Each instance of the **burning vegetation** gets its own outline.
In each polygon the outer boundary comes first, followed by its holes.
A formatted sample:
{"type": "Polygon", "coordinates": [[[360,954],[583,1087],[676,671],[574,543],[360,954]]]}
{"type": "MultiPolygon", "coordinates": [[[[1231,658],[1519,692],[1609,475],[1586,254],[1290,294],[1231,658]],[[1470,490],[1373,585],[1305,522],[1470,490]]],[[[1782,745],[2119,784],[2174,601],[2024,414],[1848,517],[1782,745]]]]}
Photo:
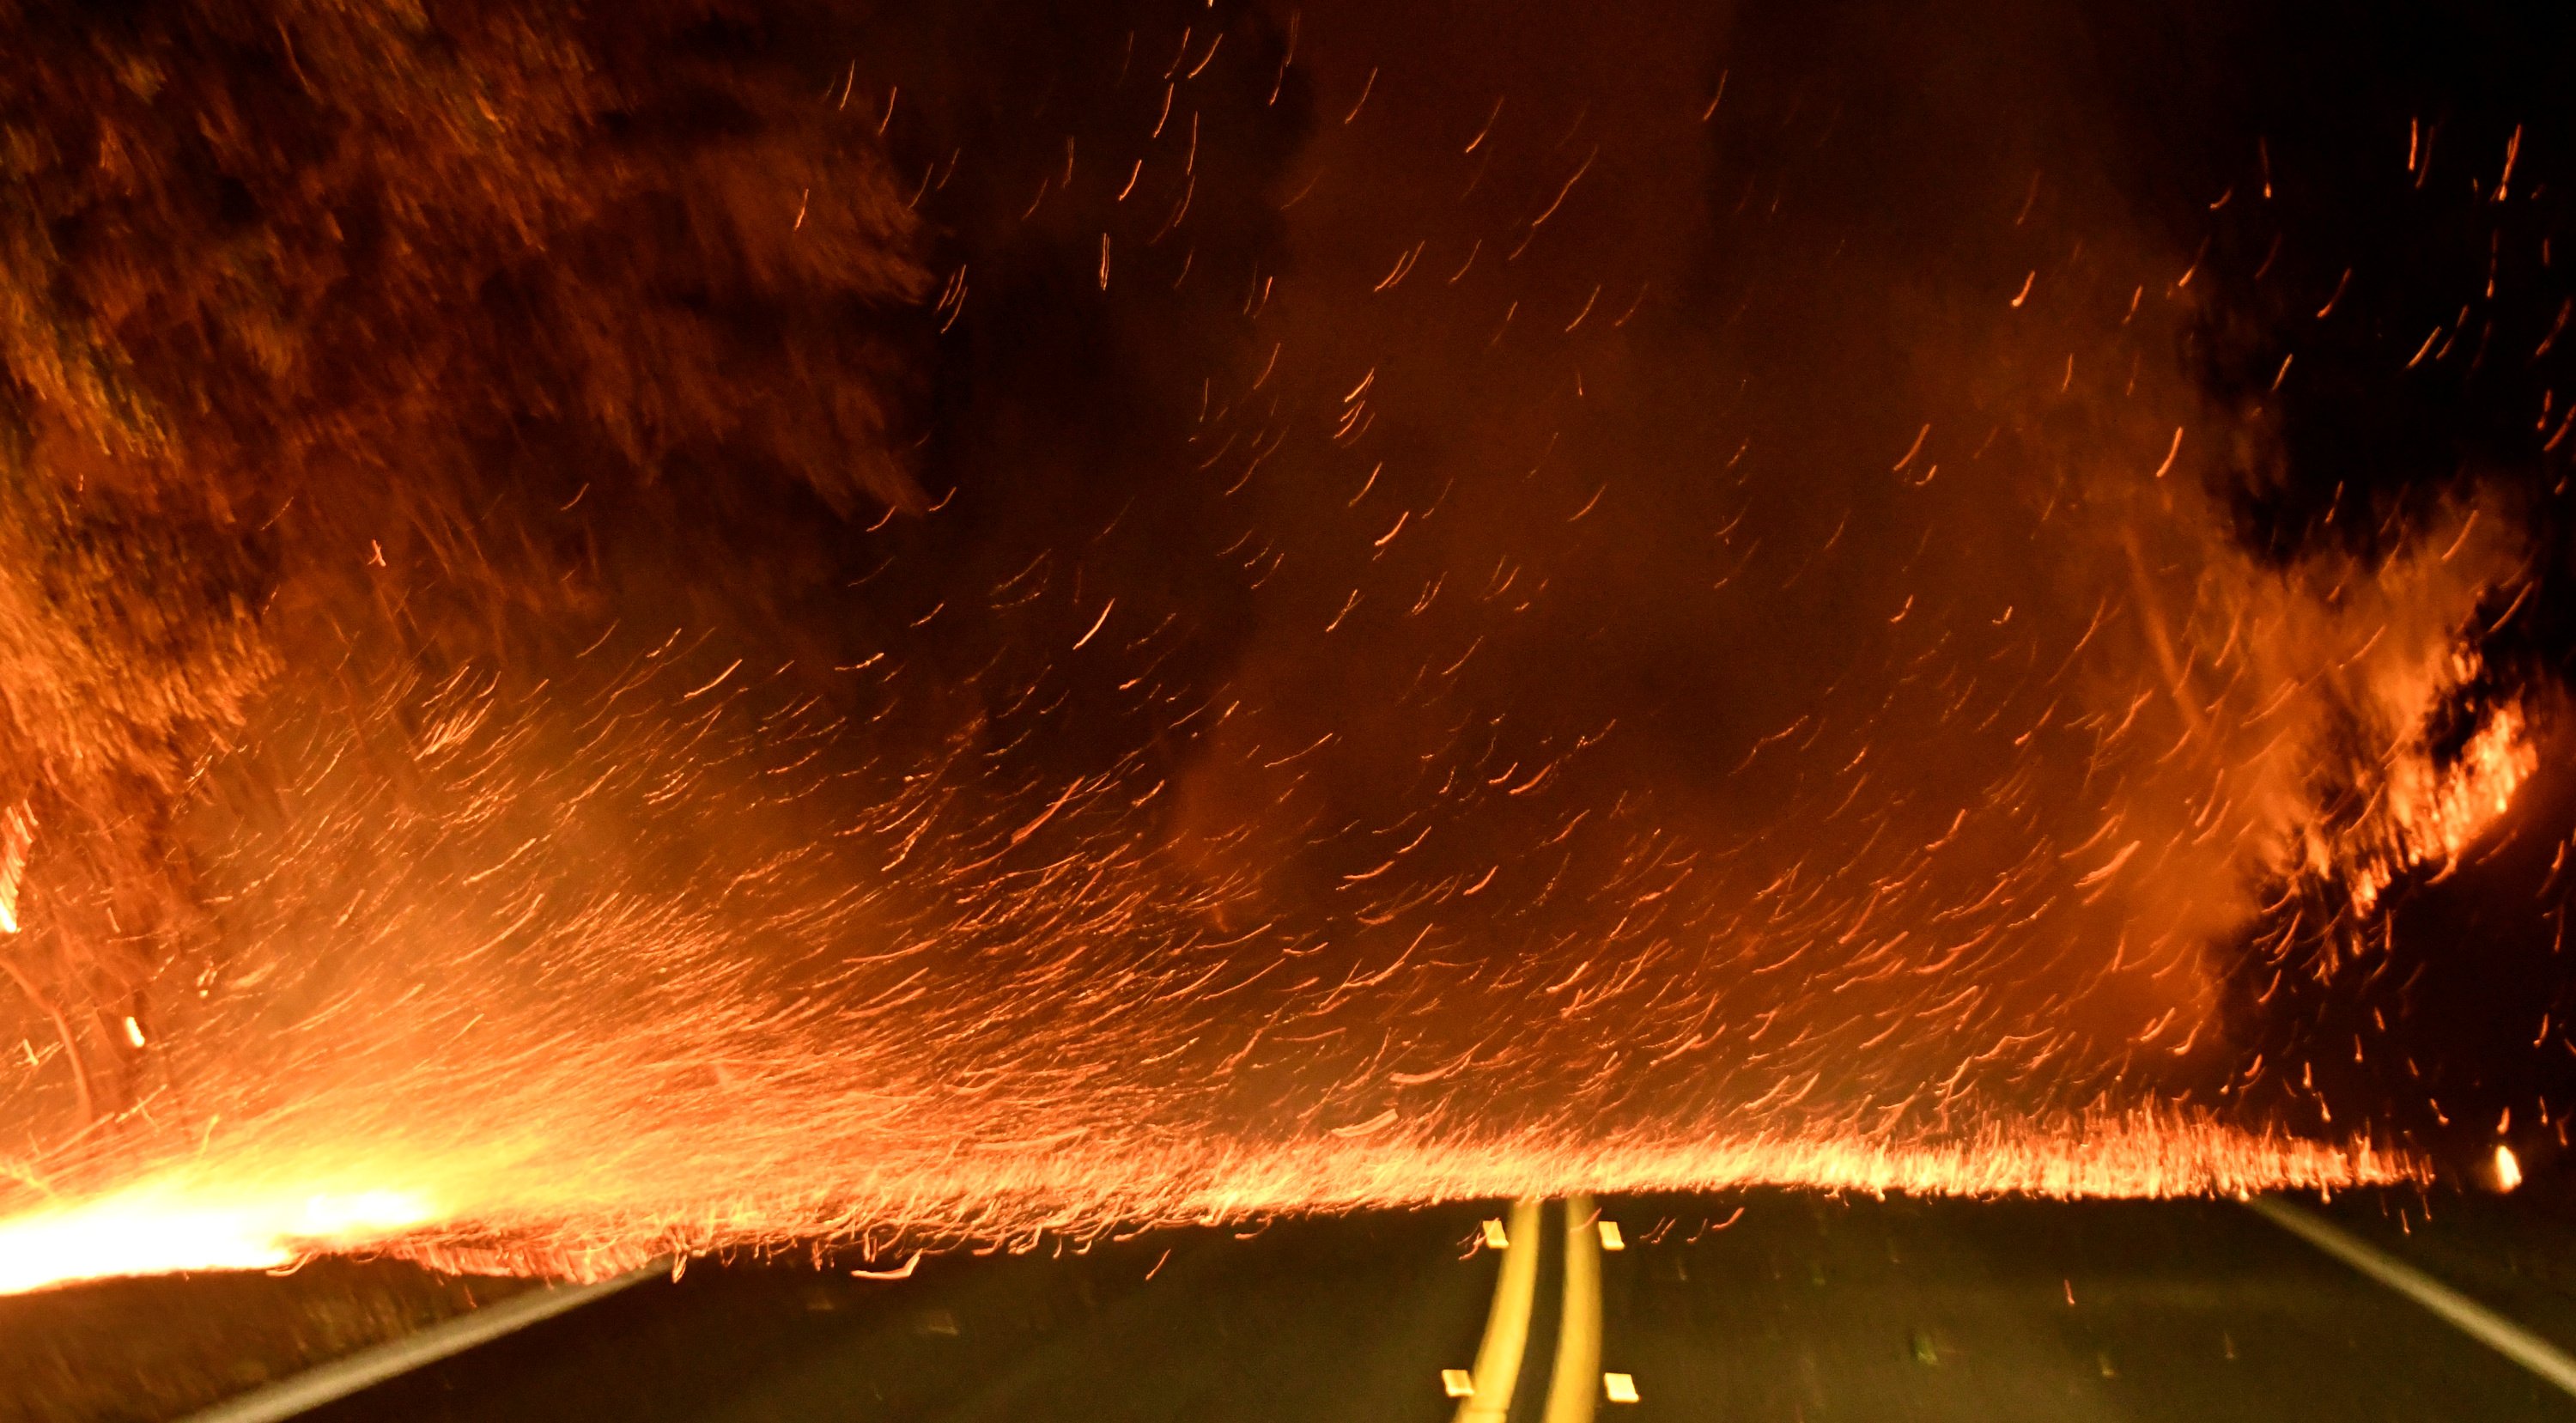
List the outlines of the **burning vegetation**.
{"type": "Polygon", "coordinates": [[[2574,1087],[2553,934],[2576,795],[2553,776],[2574,607],[2566,587],[2568,141],[2537,77],[2470,87],[2466,57],[2395,32],[2354,39],[2413,57],[2381,91],[2335,73],[2267,82],[2316,16],[2213,17],[2193,54],[2062,16],[1659,6],[1529,12],[1476,29],[1369,5],[952,6],[899,15],[822,0],[601,8],[156,2],[0,13],[0,956],[13,1062],[0,1083],[0,1289],[358,1248],[577,1275],[705,1248],[1086,1238],[1157,1223],[1519,1192],[1803,1184],[1827,1189],[2144,1194],[2404,1180],[2521,1106],[2523,1170],[2574,1087]],[[2451,900],[2518,898],[2482,991],[2451,900]]]}

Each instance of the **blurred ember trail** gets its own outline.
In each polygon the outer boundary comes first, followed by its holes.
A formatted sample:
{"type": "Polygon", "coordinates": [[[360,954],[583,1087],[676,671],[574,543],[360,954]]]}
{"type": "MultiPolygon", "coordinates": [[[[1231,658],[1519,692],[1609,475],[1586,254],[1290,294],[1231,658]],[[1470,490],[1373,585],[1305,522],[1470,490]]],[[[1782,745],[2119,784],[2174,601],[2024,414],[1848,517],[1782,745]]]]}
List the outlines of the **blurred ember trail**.
{"type": "Polygon", "coordinates": [[[646,1],[588,13],[505,5],[158,0],[115,9],[0,1],[0,878],[0,1289],[370,1249],[441,1265],[589,1276],[705,1249],[1029,1247],[1166,1225],[1477,1196],[1793,1184],[1836,1190],[2143,1195],[2418,1179],[2457,1151],[2546,1170],[2576,1086],[2555,952],[2576,789],[2561,784],[2569,594],[2571,142],[2547,69],[2486,76],[2490,51],[2576,53],[2480,11],[2448,46],[2390,25],[2342,42],[2405,57],[2386,90],[2349,91],[2366,63],[2271,78],[2329,11],[2184,9],[2189,54],[2045,7],[1538,6],[1465,24],[1443,7],[1144,0],[1107,5],[646,1]],[[2446,893],[2513,913],[2485,966],[2446,893]]]}

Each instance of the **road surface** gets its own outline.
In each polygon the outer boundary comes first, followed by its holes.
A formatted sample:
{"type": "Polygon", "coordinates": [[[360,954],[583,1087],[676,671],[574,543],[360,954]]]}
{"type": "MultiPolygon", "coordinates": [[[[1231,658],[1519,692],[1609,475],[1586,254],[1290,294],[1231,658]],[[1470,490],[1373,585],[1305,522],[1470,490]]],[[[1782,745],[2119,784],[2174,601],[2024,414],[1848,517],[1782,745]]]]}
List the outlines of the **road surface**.
{"type": "MultiPolygon", "coordinates": [[[[800,1262],[694,1264],[678,1282],[652,1281],[325,1407],[317,1421],[813,1420],[1446,1423],[1469,1414],[1532,1423],[1589,1410],[1603,1423],[1673,1420],[2051,1420],[2576,1420],[2576,1398],[2424,1307],[2237,1202],[1914,1201],[1752,1192],[1717,1198],[1603,1200],[1624,1249],[1567,1249],[1595,1219],[1552,1202],[1532,1234],[1525,1209],[1503,1252],[1484,1249],[1483,1220],[1513,1220],[1504,1202],[1276,1224],[1265,1230],[1158,1234],[1077,1252],[928,1259],[906,1280],[867,1280],[800,1262]],[[1506,1405],[1499,1409],[1489,1324],[1511,1333],[1496,1287],[1512,1254],[1524,1259],[1525,1336],[1506,1405]],[[1625,1375],[1637,1401],[1611,1402],[1602,1375],[1625,1375]]],[[[2568,1349],[2564,1290],[2517,1267],[2510,1311],[2568,1349]]],[[[2412,1248],[2393,1215],[2343,1206],[2345,1223],[2397,1252],[2412,1248]]]]}

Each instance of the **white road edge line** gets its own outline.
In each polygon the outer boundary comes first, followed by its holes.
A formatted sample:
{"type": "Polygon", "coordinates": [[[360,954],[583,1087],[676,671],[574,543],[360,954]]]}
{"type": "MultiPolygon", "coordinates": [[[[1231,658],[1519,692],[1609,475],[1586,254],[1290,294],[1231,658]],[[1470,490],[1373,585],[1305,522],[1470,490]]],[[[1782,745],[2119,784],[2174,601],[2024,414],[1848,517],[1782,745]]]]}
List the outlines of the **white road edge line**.
{"type": "Polygon", "coordinates": [[[1470,1375],[1472,1393],[1460,1401],[1452,1423],[1503,1423],[1508,1417],[1530,1329],[1543,1244],[1540,1200],[1523,1198],[1510,1207],[1506,1247],[1486,1325],[1470,1375]]]}
{"type": "Polygon", "coordinates": [[[2362,1273],[2417,1302],[2466,1333],[2568,1393],[2576,1395],[2576,1359],[2516,1323],[2298,1205],[2274,1198],[2253,1198],[2245,1202],[2256,1212],[2362,1273]]]}
{"type": "Polygon", "coordinates": [[[184,1418],[180,1423],[274,1423],[346,1397],[371,1386],[444,1359],[670,1271],[669,1262],[655,1262],[611,1279],[584,1286],[541,1288],[514,1295],[493,1304],[442,1321],[423,1330],[367,1348],[227,1400],[184,1418]]]}

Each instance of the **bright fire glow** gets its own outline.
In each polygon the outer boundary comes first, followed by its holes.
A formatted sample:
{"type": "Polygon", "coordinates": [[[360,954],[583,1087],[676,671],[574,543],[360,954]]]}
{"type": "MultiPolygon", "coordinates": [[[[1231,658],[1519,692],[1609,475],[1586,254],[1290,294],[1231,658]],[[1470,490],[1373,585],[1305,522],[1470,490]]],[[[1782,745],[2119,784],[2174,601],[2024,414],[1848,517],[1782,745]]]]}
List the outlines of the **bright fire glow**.
{"type": "MultiPolygon", "coordinates": [[[[2510,703],[2495,707],[2449,766],[2438,766],[2417,737],[2397,747],[2385,761],[2367,813],[2313,852],[2342,879],[2356,909],[2367,915],[2398,877],[2421,866],[2450,866],[2511,807],[2515,793],[2539,766],[2539,752],[2527,737],[2526,719],[2520,707],[2510,703]]],[[[2475,674],[2474,664],[2459,657],[2453,686],[2475,674]]]]}
{"type": "Polygon", "coordinates": [[[2369,1185],[2423,1174],[2385,1146],[2268,1134],[2247,1101],[2245,936],[2326,933],[2302,909],[2367,916],[2495,831],[2542,760],[2550,710],[2487,685],[2476,649],[2531,557],[2514,519],[2427,506],[2387,558],[2252,556],[2224,488],[2275,441],[2183,364],[2214,281],[2125,204],[2089,200],[2087,125],[2032,115],[2004,144],[1902,135],[1963,170],[1866,192],[1843,106],[1768,81],[1742,60],[1722,113],[1695,48],[1658,34],[1580,65],[1617,83],[1555,96],[1472,55],[1605,43],[1592,33],[1365,56],[1234,6],[1068,55],[1044,117],[952,144],[937,127],[978,112],[846,61],[837,92],[602,50],[527,6],[454,36],[330,5],[301,7],[266,65],[109,64],[122,37],[29,66],[23,232],[0,293],[0,1014],[0,1292],[140,1271],[270,1268],[333,1249],[580,1277],[696,1250],[967,1245],[1517,1193],[1739,1188],[2137,1196],[2369,1185]],[[1399,79],[1397,55],[1459,70],[1447,86],[1399,79]]]}
{"type": "Polygon", "coordinates": [[[318,1253],[384,1240],[432,1222],[439,1213],[418,1196],[395,1190],[272,1196],[207,1189],[181,1177],[145,1182],[94,1200],[64,1205],[0,1221],[0,1293],[18,1293],[80,1279],[185,1271],[270,1269],[287,1266],[318,1253]]]}
{"type": "MultiPolygon", "coordinates": [[[[1710,1191],[1781,1185],[1864,1193],[2145,1197],[2370,1186],[2419,1178],[2420,1163],[2360,1141],[2337,1145],[2238,1131],[2180,1115],[2142,1113],[2042,1129],[1995,1127],[1944,1145],[1900,1145],[1843,1135],[1579,1147],[1323,1139],[1293,1149],[1229,1150],[1220,1143],[1123,1149],[1023,1149],[966,1166],[918,1162],[915,1175],[878,1174],[867,1197],[839,1198],[840,1226],[818,1232],[829,1171],[755,1192],[714,1161],[693,1191],[691,1162],[674,1159],[653,1183],[660,1209],[617,1219],[612,1235],[598,1233],[599,1205],[636,1182],[566,1180],[538,1199],[520,1194],[532,1173],[462,1169],[456,1160],[414,1162],[413,1176],[439,1187],[312,1194],[264,1168],[233,1177],[202,1164],[105,1195],[0,1221],[0,1294],[93,1278],[187,1270],[277,1268],[320,1253],[372,1250],[446,1267],[599,1278],[660,1255],[824,1243],[872,1248],[994,1242],[1025,1251],[1053,1236],[1082,1240],[1158,1226],[1214,1225],[1289,1213],[1397,1207],[1447,1200],[1568,1192],[1710,1191]]],[[[357,1169],[317,1151],[301,1163],[309,1174],[354,1177],[357,1169]]]]}

